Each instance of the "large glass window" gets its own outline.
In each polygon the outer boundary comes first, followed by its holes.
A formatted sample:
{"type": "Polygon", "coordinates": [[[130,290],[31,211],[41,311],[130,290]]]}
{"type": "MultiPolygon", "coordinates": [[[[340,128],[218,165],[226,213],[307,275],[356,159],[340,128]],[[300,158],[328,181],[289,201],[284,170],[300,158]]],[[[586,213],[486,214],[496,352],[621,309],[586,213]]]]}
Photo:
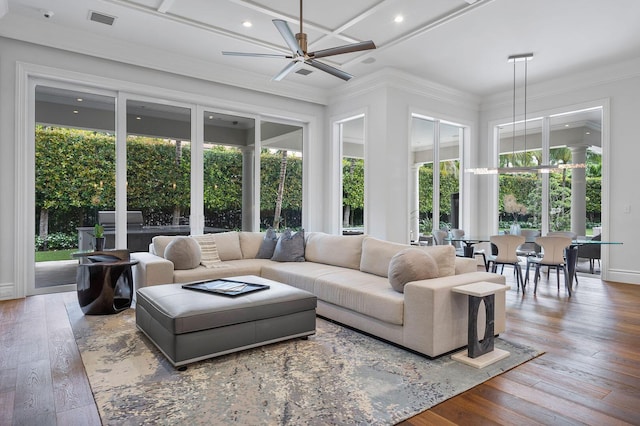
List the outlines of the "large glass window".
{"type": "Polygon", "coordinates": [[[427,236],[431,234],[432,230],[462,228],[459,196],[460,192],[460,155],[465,128],[456,124],[413,114],[411,124],[411,148],[414,166],[413,171],[416,175],[413,180],[417,186],[416,194],[418,215],[412,214],[411,237],[415,240],[415,229],[417,225],[420,236],[427,236]]]}
{"type": "MultiPolygon", "coordinates": [[[[522,172],[499,174],[499,219],[499,230],[517,233],[519,229],[540,229],[542,217],[542,176],[536,172],[522,172]]],[[[542,148],[542,119],[527,121],[526,130],[523,122],[505,124],[498,127],[499,141],[499,167],[503,168],[518,167],[533,167],[543,164],[542,148]]]]}
{"type": "Polygon", "coordinates": [[[261,121],[260,185],[260,228],[265,229],[269,227],[276,229],[287,228],[298,229],[302,227],[302,188],[303,166],[303,130],[301,126],[271,121],[261,121]]]}
{"type": "Polygon", "coordinates": [[[205,232],[213,232],[223,230],[251,230],[252,198],[253,191],[251,191],[255,140],[255,119],[235,115],[223,114],[210,111],[204,111],[204,180],[203,185],[205,228],[205,232]]]}
{"type": "Polygon", "coordinates": [[[524,122],[501,125],[497,128],[499,144],[499,166],[503,168],[548,165],[546,173],[535,172],[505,173],[499,175],[499,228],[504,231],[516,232],[523,228],[537,229],[543,234],[550,231],[570,231],[579,236],[590,236],[600,233],[601,191],[601,139],[602,107],[551,115],[526,121],[526,138],[524,122]]]}
{"type": "Polygon", "coordinates": [[[81,250],[93,249],[92,226],[98,222],[98,211],[113,208],[115,201],[115,97],[88,92],[43,86],[37,86],[35,92],[35,250],[35,289],[55,290],[75,283],[77,260],[72,260],[71,253],[81,250]]]}
{"type": "Polygon", "coordinates": [[[191,195],[191,110],[187,108],[144,101],[127,100],[127,176],[126,187],[128,212],[141,212],[127,215],[127,248],[137,251],[148,249],[148,245],[154,233],[178,233],[189,234],[191,195]],[[140,227],[146,227],[146,232],[141,232],[140,227]]]}
{"type": "Polygon", "coordinates": [[[365,229],[364,217],[365,209],[365,165],[364,116],[358,116],[340,123],[339,127],[342,157],[341,161],[342,215],[341,219],[343,233],[363,233],[365,229]]]}

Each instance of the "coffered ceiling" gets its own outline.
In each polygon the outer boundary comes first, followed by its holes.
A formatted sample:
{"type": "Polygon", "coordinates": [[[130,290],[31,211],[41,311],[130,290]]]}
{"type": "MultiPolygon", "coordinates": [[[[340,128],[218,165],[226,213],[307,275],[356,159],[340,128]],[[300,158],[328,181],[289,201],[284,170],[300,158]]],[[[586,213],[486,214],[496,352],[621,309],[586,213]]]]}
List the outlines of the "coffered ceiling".
{"type": "Polygon", "coordinates": [[[222,50],[268,54],[291,53],[271,20],[286,20],[294,33],[299,31],[300,2],[294,0],[0,0],[0,6],[8,4],[8,11],[0,20],[0,35],[140,65],[161,65],[161,69],[178,72],[197,67],[212,80],[241,85],[243,80],[259,85],[296,84],[319,90],[336,90],[376,71],[392,68],[426,80],[480,96],[508,90],[513,80],[512,68],[506,62],[508,55],[531,52],[535,55],[529,66],[530,83],[640,57],[640,0],[305,0],[303,12],[303,31],[308,34],[310,51],[372,39],[378,49],[324,58],[323,62],[357,76],[348,83],[311,67],[309,75],[291,74],[281,83],[270,81],[287,63],[288,59],[222,56],[222,50]],[[114,19],[112,26],[92,20],[92,11],[101,14],[97,20],[114,19]],[[251,27],[244,27],[242,22],[251,22],[251,27]],[[394,22],[401,15],[403,22],[394,22]]]}

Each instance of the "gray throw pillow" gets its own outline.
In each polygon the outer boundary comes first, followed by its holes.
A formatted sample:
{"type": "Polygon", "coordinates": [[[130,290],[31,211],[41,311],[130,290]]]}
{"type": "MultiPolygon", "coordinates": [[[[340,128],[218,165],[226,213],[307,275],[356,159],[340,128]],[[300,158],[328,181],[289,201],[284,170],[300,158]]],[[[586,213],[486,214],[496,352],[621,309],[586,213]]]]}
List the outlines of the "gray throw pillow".
{"type": "Polygon", "coordinates": [[[439,268],[434,258],[428,253],[417,248],[407,248],[394,255],[389,263],[388,276],[389,281],[393,289],[402,293],[404,292],[404,287],[408,282],[439,277],[439,268]]]}
{"type": "Polygon", "coordinates": [[[201,256],[201,251],[200,246],[195,239],[185,236],[179,236],[172,240],[167,246],[164,252],[164,258],[174,263],[174,269],[177,270],[194,269],[200,264],[201,256]]]}
{"type": "Polygon", "coordinates": [[[286,229],[278,239],[273,255],[271,259],[275,261],[284,262],[301,262],[305,261],[304,253],[305,251],[304,230],[300,230],[293,235],[291,229],[286,229]]]}
{"type": "Polygon", "coordinates": [[[264,238],[258,251],[255,257],[257,259],[271,259],[277,244],[278,238],[277,234],[273,228],[269,228],[266,232],[264,238]]]}

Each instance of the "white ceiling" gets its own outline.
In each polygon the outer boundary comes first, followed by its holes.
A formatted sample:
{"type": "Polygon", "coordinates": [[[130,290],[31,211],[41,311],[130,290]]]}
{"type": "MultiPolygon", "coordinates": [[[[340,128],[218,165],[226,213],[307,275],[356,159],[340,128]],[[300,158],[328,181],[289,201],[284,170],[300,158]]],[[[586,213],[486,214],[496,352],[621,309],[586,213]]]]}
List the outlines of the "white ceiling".
{"type": "MultiPolygon", "coordinates": [[[[391,67],[421,78],[480,96],[486,96],[511,89],[513,70],[506,60],[509,55],[532,52],[535,56],[529,65],[529,84],[640,56],[640,0],[378,0],[305,0],[303,13],[304,32],[308,34],[310,51],[372,39],[378,49],[323,59],[326,63],[360,77],[391,67]],[[393,22],[396,15],[404,15],[403,23],[393,22]]],[[[222,56],[221,50],[263,53],[290,53],[271,20],[276,18],[288,21],[293,32],[299,32],[299,0],[8,0],[8,13],[0,19],[0,35],[105,57],[109,52],[92,51],[97,46],[113,45],[121,60],[139,64],[140,48],[163,63],[165,69],[179,71],[186,58],[193,58],[211,66],[213,81],[221,70],[254,79],[260,84],[277,84],[269,80],[286,65],[289,60],[280,58],[254,58],[222,56]],[[116,17],[112,27],[89,20],[90,10],[116,17]],[[246,19],[254,23],[250,29],[241,25],[246,19]],[[53,11],[53,16],[45,18],[45,11],[53,11]]],[[[349,83],[309,67],[314,72],[307,76],[292,74],[286,77],[287,81],[320,89],[339,89],[349,83]]]]}

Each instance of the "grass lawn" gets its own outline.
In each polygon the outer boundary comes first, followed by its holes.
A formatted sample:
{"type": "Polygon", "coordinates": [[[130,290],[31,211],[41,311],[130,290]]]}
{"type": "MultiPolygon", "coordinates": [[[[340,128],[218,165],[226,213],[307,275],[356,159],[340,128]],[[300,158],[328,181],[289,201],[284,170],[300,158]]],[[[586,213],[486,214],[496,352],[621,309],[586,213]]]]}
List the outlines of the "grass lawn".
{"type": "Polygon", "coordinates": [[[61,250],[39,251],[35,252],[35,262],[49,261],[68,260],[72,260],[71,254],[78,251],[78,248],[61,250]]]}

